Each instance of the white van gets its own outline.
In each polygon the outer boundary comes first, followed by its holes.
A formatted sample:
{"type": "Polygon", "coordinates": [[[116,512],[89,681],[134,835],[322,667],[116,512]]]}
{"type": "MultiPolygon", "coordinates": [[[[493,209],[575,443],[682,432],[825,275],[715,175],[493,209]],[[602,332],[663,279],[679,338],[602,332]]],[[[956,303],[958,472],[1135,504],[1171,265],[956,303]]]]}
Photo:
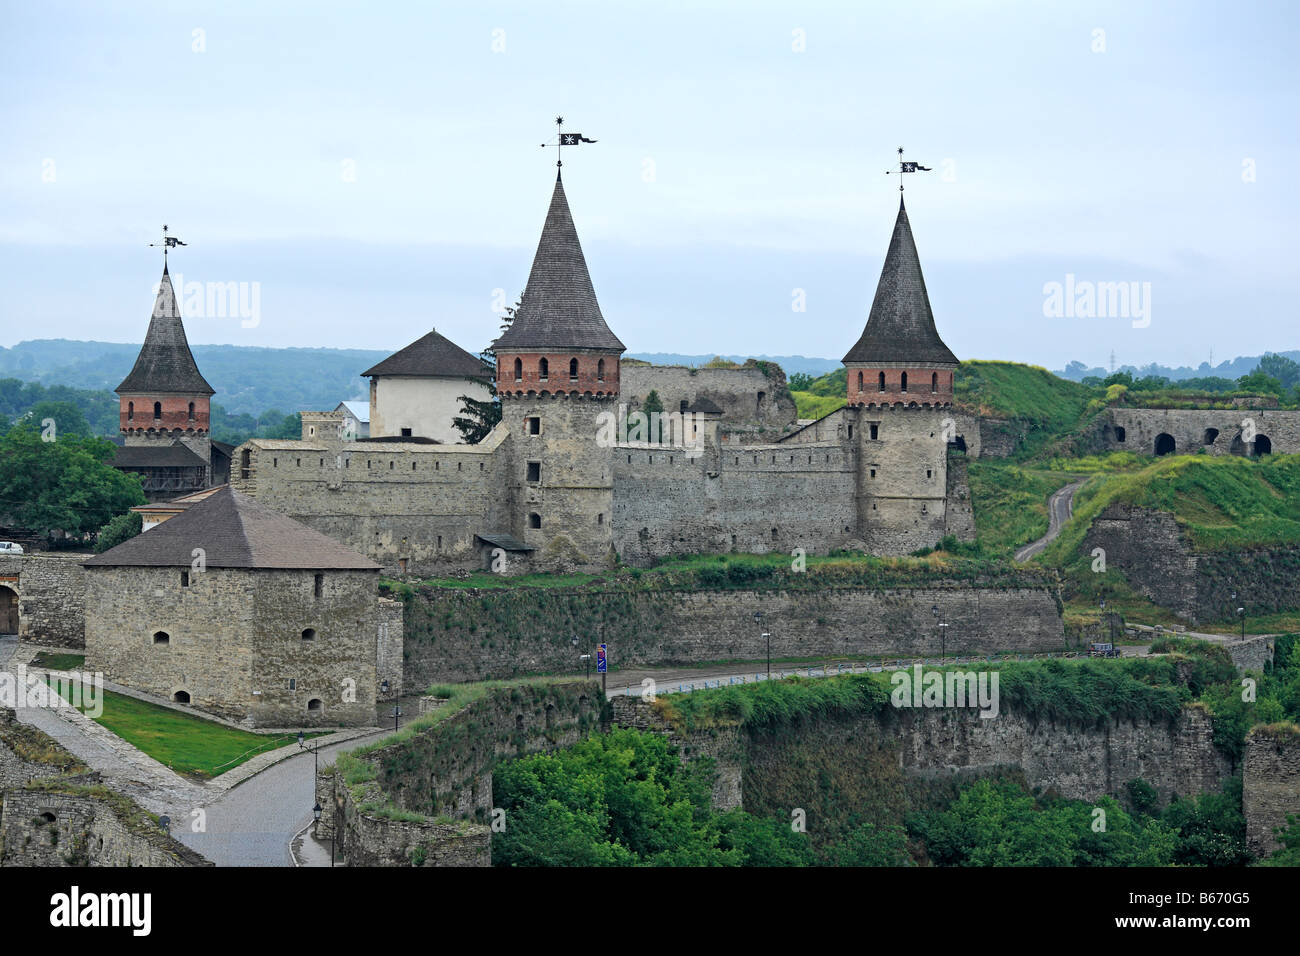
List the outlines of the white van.
{"type": "Polygon", "coordinates": [[[10,542],[0,542],[0,555],[11,554],[23,554],[24,550],[21,545],[10,542]]]}

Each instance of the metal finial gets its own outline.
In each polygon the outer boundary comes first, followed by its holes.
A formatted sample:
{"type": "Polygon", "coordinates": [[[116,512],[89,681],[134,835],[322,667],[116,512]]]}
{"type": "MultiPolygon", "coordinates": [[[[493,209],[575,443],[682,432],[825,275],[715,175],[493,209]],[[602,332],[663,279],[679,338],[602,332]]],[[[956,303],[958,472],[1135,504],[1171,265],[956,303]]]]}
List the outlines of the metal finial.
{"type": "MultiPolygon", "coordinates": [[[[897,151],[899,156],[899,170],[896,170],[900,176],[900,194],[904,191],[903,182],[901,179],[901,175],[905,173],[912,173],[920,171],[931,171],[931,167],[925,167],[914,161],[903,161],[904,148],[900,146],[897,151]]],[[[886,171],[886,176],[896,171],[886,171]]]]}
{"type": "Polygon", "coordinates": [[[188,244],[175,237],[168,235],[168,224],[163,224],[163,241],[160,243],[151,243],[149,247],[162,247],[164,250],[164,258],[166,263],[168,250],[173,247],[178,246],[184,246],[188,244]]]}
{"type": "Polygon", "coordinates": [[[557,127],[557,139],[555,143],[546,143],[540,144],[543,148],[553,145],[557,148],[557,181],[560,181],[560,170],[562,166],[561,150],[564,145],[576,146],[581,143],[595,143],[596,140],[588,138],[579,133],[563,133],[562,126],[564,120],[563,116],[557,115],[555,120],[557,127]]]}

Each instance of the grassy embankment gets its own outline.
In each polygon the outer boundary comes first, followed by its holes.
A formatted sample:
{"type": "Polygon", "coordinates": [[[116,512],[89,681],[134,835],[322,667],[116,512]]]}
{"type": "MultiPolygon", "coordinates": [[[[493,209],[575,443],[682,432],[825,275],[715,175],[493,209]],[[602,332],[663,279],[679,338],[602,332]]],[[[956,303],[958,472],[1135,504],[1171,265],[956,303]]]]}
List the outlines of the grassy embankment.
{"type": "MultiPolygon", "coordinates": [[[[182,775],[202,779],[214,778],[260,754],[295,742],[296,734],[264,735],[241,730],[114,692],[102,690],[103,712],[93,720],[149,756],[182,775]]],[[[88,709],[84,697],[78,709],[85,713],[88,709]]],[[[322,736],[319,732],[307,737],[322,736]]]]}

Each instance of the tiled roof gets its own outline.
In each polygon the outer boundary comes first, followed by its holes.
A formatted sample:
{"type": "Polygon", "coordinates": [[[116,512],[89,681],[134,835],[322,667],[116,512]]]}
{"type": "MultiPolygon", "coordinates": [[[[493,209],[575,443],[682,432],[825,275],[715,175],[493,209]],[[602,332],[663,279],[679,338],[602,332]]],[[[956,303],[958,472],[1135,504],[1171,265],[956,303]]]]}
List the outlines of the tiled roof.
{"type": "Polygon", "coordinates": [[[172,283],[165,265],[149,327],[143,345],[132,370],[116,389],[116,393],[174,393],[212,395],[214,391],[200,373],[189,347],[172,283]]]}
{"type": "Polygon", "coordinates": [[[493,344],[493,350],[533,351],[583,349],[625,351],[625,346],[609,329],[601,313],[561,182],[558,178],[521,304],[511,324],[493,344]]]}
{"type": "Polygon", "coordinates": [[[210,464],[199,455],[183,444],[177,443],[168,445],[148,446],[120,446],[115,449],[112,465],[118,468],[203,467],[210,464]]]}
{"type": "Polygon", "coordinates": [[[156,527],[84,562],[89,567],[149,566],[154,567],[191,567],[194,549],[201,548],[208,568],[338,570],[379,570],[379,566],[362,555],[226,486],[156,527]]]}
{"type": "Polygon", "coordinates": [[[844,358],[844,363],[900,362],[918,366],[958,364],[958,360],[943,342],[937,332],[906,210],[900,201],[900,208],[867,323],[861,337],[844,358]]]}
{"type": "Polygon", "coordinates": [[[491,370],[486,367],[478,356],[473,355],[433,330],[364,372],[362,376],[415,376],[460,378],[481,377],[491,377],[491,370]]]}

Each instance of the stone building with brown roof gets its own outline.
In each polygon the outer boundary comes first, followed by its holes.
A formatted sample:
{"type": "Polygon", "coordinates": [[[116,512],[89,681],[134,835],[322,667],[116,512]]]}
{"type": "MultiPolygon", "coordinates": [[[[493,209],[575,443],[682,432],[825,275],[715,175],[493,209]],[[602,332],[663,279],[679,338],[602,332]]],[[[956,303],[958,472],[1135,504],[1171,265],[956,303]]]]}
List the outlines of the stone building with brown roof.
{"type": "Polygon", "coordinates": [[[191,505],[157,526],[85,562],[86,667],[115,682],[256,727],[373,726],[379,699],[397,697],[401,686],[401,605],[378,596],[379,565],[341,543],[226,487],[191,505]]]}

